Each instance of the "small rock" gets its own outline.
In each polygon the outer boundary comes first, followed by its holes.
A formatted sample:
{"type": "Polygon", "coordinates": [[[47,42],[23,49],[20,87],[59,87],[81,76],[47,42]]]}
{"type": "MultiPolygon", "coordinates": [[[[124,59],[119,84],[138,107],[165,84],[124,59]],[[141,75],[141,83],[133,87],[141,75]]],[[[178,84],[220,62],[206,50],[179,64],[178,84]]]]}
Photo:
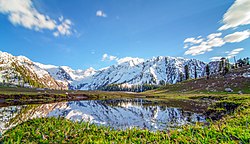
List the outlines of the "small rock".
{"type": "Polygon", "coordinates": [[[238,91],[238,95],[239,93],[240,95],[244,93],[242,91],[238,91]]]}
{"type": "Polygon", "coordinates": [[[228,92],[232,92],[234,91],[230,88],[225,88],[225,91],[228,92]]]}
{"type": "Polygon", "coordinates": [[[247,72],[242,75],[242,76],[246,78],[250,78],[250,73],[247,72]]]}

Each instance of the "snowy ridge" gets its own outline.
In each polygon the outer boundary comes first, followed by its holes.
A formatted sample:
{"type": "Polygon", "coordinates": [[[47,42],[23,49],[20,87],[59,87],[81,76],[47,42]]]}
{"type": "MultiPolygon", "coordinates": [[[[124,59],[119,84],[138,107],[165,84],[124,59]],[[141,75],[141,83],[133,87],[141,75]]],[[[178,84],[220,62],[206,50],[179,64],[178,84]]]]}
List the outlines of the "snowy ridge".
{"type": "MultiPolygon", "coordinates": [[[[133,85],[152,84],[156,85],[161,82],[173,84],[181,80],[181,74],[185,78],[184,66],[188,65],[189,68],[190,78],[195,78],[195,67],[197,72],[197,76],[201,77],[205,76],[205,69],[206,63],[195,59],[187,59],[180,57],[167,57],[161,56],[146,60],[138,58],[129,58],[129,57],[119,60],[117,64],[98,70],[91,68],[84,70],[74,70],[67,66],[63,66],[45,65],[40,63],[34,62],[27,58],[23,56],[18,56],[16,57],[4,52],[0,52],[0,83],[4,80],[6,81],[6,76],[10,82],[17,84],[22,80],[16,78],[21,76],[13,67],[13,63],[17,65],[25,68],[29,72],[25,74],[31,74],[39,79],[46,87],[51,88],[63,88],[87,90],[92,90],[99,89],[110,84],[133,85]]],[[[218,70],[218,62],[209,62],[211,73],[216,73],[218,70]]]]}
{"type": "Polygon", "coordinates": [[[41,68],[29,59],[23,56],[12,56],[12,55],[5,52],[0,52],[0,77],[1,83],[9,83],[17,85],[19,85],[27,87],[39,87],[39,86],[56,89],[65,89],[67,88],[67,84],[57,81],[53,78],[51,76],[47,71],[41,68]]]}
{"type": "Polygon", "coordinates": [[[197,76],[200,77],[205,75],[205,68],[206,64],[201,61],[193,59],[186,59],[178,57],[179,58],[171,57],[165,57],[161,56],[141,62],[135,61],[134,59],[115,65],[109,67],[98,71],[94,74],[90,76],[84,78],[78,81],[75,81],[71,83],[74,89],[91,90],[97,89],[110,84],[126,84],[130,85],[153,84],[159,84],[161,80],[166,83],[170,83],[172,84],[178,82],[180,79],[180,73],[184,74],[184,66],[187,65],[189,66],[190,77],[194,79],[194,73],[195,66],[197,71],[197,76]]]}

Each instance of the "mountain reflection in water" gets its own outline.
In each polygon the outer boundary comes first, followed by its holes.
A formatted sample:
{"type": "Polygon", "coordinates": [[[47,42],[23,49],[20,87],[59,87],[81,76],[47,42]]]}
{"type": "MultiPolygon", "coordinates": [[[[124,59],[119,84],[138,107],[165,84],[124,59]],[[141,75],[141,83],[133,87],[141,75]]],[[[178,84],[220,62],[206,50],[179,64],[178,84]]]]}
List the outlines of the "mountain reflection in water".
{"type": "Polygon", "coordinates": [[[124,129],[136,127],[141,129],[158,130],[165,130],[173,128],[179,126],[187,124],[192,124],[196,122],[205,122],[205,116],[193,112],[185,111],[181,108],[169,107],[165,104],[158,101],[154,101],[139,99],[117,99],[113,100],[94,100],[80,101],[62,102],[50,104],[33,105],[17,106],[13,106],[0,108],[0,133],[20,123],[29,119],[43,117],[64,117],[71,120],[76,121],[84,121],[92,123],[97,124],[108,126],[117,129],[124,129]]]}

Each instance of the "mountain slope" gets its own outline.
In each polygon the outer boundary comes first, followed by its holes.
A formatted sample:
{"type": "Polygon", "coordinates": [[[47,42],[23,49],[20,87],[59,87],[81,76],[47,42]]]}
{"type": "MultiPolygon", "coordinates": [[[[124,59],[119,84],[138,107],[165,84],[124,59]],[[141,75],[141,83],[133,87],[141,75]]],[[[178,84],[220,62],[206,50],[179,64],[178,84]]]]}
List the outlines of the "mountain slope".
{"type": "Polygon", "coordinates": [[[0,74],[2,82],[7,83],[15,84],[16,85],[20,85],[28,87],[39,87],[57,89],[67,89],[67,83],[65,86],[65,83],[57,81],[53,78],[51,76],[46,70],[42,69],[36,65],[30,60],[27,58],[23,56],[13,56],[9,54],[4,52],[0,52],[0,74]]]}
{"type": "Polygon", "coordinates": [[[172,85],[168,85],[160,87],[159,89],[146,92],[144,93],[148,93],[153,94],[151,93],[159,94],[163,94],[171,92],[175,93],[190,92],[211,92],[218,93],[225,92],[227,88],[232,93],[245,94],[249,94],[250,92],[250,66],[246,64],[246,66],[231,70],[231,71],[224,75],[216,74],[212,74],[208,79],[205,77],[202,78],[185,81],[182,82],[177,84],[172,85]]]}
{"type": "MultiPolygon", "coordinates": [[[[0,52],[0,82],[5,82],[12,83],[18,85],[30,86],[37,87],[43,87],[55,89],[71,89],[92,90],[99,89],[105,86],[112,84],[120,84],[124,86],[130,87],[134,85],[150,84],[157,85],[163,82],[173,84],[179,81],[185,77],[184,65],[187,65],[189,69],[190,78],[195,78],[195,68],[197,73],[197,77],[201,77],[205,76],[205,69],[206,63],[195,59],[187,59],[179,57],[165,57],[161,56],[144,61],[144,60],[137,58],[132,58],[125,60],[121,61],[117,64],[103,69],[97,70],[90,68],[86,70],[74,70],[69,67],[65,66],[61,66],[45,65],[40,63],[34,62],[23,56],[13,56],[10,54],[4,52],[0,52]]],[[[211,73],[218,71],[219,62],[209,62],[211,73]]]]}
{"type": "Polygon", "coordinates": [[[194,71],[195,67],[196,67],[198,77],[204,76],[205,72],[205,68],[206,64],[201,61],[193,59],[189,59],[169,57],[158,57],[142,62],[138,62],[138,59],[133,59],[129,61],[116,65],[111,66],[105,69],[98,71],[94,74],[79,81],[74,81],[71,85],[76,89],[81,89],[85,90],[90,89],[97,89],[110,84],[125,84],[128,86],[134,85],[149,84],[155,84],[155,85],[160,83],[160,81],[164,81],[164,83],[170,83],[172,84],[177,82],[181,79],[179,74],[182,73],[185,77],[184,66],[188,64],[191,79],[195,77],[194,71]]]}

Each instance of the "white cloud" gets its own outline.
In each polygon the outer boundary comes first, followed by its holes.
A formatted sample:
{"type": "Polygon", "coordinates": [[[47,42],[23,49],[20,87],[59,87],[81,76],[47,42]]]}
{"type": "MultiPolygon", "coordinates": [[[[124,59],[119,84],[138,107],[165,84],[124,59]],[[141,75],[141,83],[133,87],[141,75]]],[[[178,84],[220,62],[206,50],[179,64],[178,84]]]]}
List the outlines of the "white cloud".
{"type": "Polygon", "coordinates": [[[250,37],[250,30],[244,30],[246,31],[237,32],[230,34],[224,37],[225,41],[231,43],[240,42],[250,37]]]}
{"type": "Polygon", "coordinates": [[[225,52],[227,53],[227,58],[231,58],[235,56],[239,53],[245,49],[243,48],[238,48],[236,49],[235,49],[229,52],[225,52]]]}
{"type": "MultiPolygon", "coordinates": [[[[188,38],[184,40],[184,48],[188,48],[187,49],[184,54],[187,55],[194,55],[192,56],[203,54],[207,52],[211,51],[216,47],[220,47],[226,44],[227,43],[233,43],[240,42],[250,37],[250,30],[246,30],[244,31],[240,31],[229,34],[224,37],[222,37],[223,33],[213,33],[207,36],[206,39],[201,39],[201,36],[200,36],[196,38],[188,38]]],[[[224,24],[223,26],[218,29],[220,30],[225,30],[231,28],[235,28],[239,26],[246,25],[250,24],[250,0],[236,0],[234,3],[228,10],[224,15],[222,20],[224,24]]]]}
{"type": "MultiPolygon", "coordinates": [[[[201,43],[198,43],[200,45],[195,45],[196,43],[192,43],[191,47],[183,54],[187,55],[191,55],[193,56],[203,54],[206,52],[212,51],[214,47],[220,47],[225,44],[224,40],[218,36],[221,36],[221,33],[213,33],[209,35],[208,34],[207,39],[203,39],[201,43]],[[193,45],[195,46],[192,46],[193,45]]],[[[199,39],[192,39],[192,41],[196,42],[199,39]]],[[[184,48],[187,47],[185,44],[184,48]]]]}
{"type": "Polygon", "coordinates": [[[213,38],[215,39],[210,39],[207,41],[207,45],[212,48],[215,47],[220,47],[224,45],[225,43],[223,39],[221,38],[213,38]]]}
{"type": "Polygon", "coordinates": [[[58,24],[56,28],[57,30],[57,31],[53,33],[56,37],[60,35],[64,35],[68,36],[72,34],[71,28],[72,24],[72,23],[69,19],[65,19],[64,21],[63,17],[60,19],[61,23],[59,26],[58,24]]]}
{"type": "MultiPolygon", "coordinates": [[[[244,30],[246,31],[237,32],[230,34],[227,35],[223,38],[221,37],[222,33],[213,33],[207,36],[207,39],[197,45],[198,44],[193,43],[193,45],[189,45],[185,44],[184,47],[189,49],[183,54],[187,55],[191,55],[193,56],[203,54],[205,53],[213,50],[213,48],[218,47],[220,47],[226,44],[227,43],[233,43],[240,42],[250,37],[250,30],[244,30]]],[[[197,41],[197,39],[192,40],[195,41],[197,41]]]]}
{"type": "Polygon", "coordinates": [[[191,46],[202,43],[204,40],[200,35],[199,37],[195,38],[193,37],[185,39],[184,41],[185,45],[184,43],[184,49],[185,49],[191,46]]]}
{"type": "Polygon", "coordinates": [[[185,49],[189,47],[189,44],[185,44],[184,46],[184,50],[185,49]]]}
{"type": "Polygon", "coordinates": [[[118,58],[115,56],[111,56],[113,55],[109,56],[109,60],[112,61],[118,58]]]}
{"type": "Polygon", "coordinates": [[[104,53],[106,54],[103,54],[102,59],[102,61],[105,61],[107,59],[108,55],[109,54],[104,53]]]}
{"type": "Polygon", "coordinates": [[[198,44],[202,42],[204,40],[202,39],[198,39],[191,37],[193,38],[188,38],[184,40],[184,44],[185,43],[198,44]]]}
{"type": "Polygon", "coordinates": [[[222,21],[224,25],[219,28],[219,30],[225,30],[231,28],[235,28],[239,26],[246,25],[250,24],[250,0],[236,0],[232,6],[228,9],[228,11],[224,14],[223,19],[222,21]]]}
{"type": "MultiPolygon", "coordinates": [[[[235,50],[224,52],[228,55],[226,55],[225,58],[230,58],[228,59],[232,58],[238,54],[245,49],[243,48],[238,48],[234,49],[235,50]]],[[[213,61],[218,61],[223,57],[221,56],[217,56],[215,57],[211,57],[210,60],[213,61]]]]}
{"type": "Polygon", "coordinates": [[[72,25],[71,21],[67,19],[63,21],[63,17],[61,20],[59,20],[61,24],[57,24],[56,20],[52,19],[47,15],[42,14],[38,12],[36,8],[33,5],[32,0],[0,0],[0,13],[6,14],[7,15],[10,22],[14,25],[19,25],[29,29],[39,31],[45,29],[55,31],[54,34],[55,36],[64,35],[70,35],[71,33],[71,25],[72,25]]]}
{"type": "Polygon", "coordinates": [[[211,57],[210,60],[213,61],[218,61],[223,57],[217,56],[219,57],[211,57]]]}
{"type": "Polygon", "coordinates": [[[96,13],[96,16],[101,17],[107,17],[107,13],[106,15],[102,10],[98,10],[96,13]]]}
{"type": "Polygon", "coordinates": [[[102,60],[103,61],[109,60],[110,61],[117,60],[119,59],[115,56],[109,55],[105,53],[104,55],[103,53],[102,60]]]}
{"type": "Polygon", "coordinates": [[[223,34],[221,33],[213,33],[207,36],[208,39],[213,39],[217,37],[219,37],[223,34]]]}

